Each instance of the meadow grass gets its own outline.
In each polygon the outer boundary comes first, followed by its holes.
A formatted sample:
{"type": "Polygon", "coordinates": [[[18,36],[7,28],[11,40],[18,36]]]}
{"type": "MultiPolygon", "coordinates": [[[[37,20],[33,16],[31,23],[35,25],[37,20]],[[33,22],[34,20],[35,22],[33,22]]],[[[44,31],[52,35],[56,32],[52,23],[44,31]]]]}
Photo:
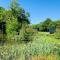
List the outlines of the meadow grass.
{"type": "Polygon", "coordinates": [[[12,43],[7,44],[9,43],[5,44],[7,45],[0,46],[0,60],[30,60],[28,59],[33,60],[59,60],[60,58],[59,59],[60,53],[60,40],[56,39],[54,36],[54,34],[50,34],[47,32],[36,32],[38,33],[34,36],[33,37],[33,41],[30,42],[26,44],[27,43],[19,43],[21,44],[15,43],[10,44],[12,43]]]}

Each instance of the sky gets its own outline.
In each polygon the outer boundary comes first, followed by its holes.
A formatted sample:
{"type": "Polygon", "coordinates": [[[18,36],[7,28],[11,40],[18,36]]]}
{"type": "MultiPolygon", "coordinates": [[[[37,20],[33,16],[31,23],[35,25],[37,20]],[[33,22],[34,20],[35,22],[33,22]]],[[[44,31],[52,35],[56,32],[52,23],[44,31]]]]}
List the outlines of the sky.
{"type": "MultiPolygon", "coordinates": [[[[45,20],[47,18],[51,18],[52,20],[56,20],[60,19],[60,0],[19,0],[19,4],[25,9],[25,11],[30,13],[30,20],[32,24],[36,24],[41,22],[45,20]]],[[[1,6],[7,9],[9,8],[9,4],[10,0],[0,0],[0,6],[1,6]]]]}

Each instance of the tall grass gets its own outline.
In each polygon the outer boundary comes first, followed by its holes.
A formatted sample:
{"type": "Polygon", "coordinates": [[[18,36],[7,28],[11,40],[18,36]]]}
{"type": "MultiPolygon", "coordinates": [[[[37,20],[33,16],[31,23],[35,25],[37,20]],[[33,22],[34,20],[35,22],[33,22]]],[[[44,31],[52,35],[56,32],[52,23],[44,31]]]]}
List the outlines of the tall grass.
{"type": "Polygon", "coordinates": [[[52,39],[51,37],[50,38],[48,34],[46,34],[45,33],[43,34],[43,33],[40,34],[40,33],[37,33],[35,36],[33,36],[33,40],[30,42],[29,43],[22,43],[22,44],[20,43],[19,45],[18,43],[14,44],[11,45],[11,44],[7,44],[8,45],[0,46],[0,60],[29,60],[30,59],[30,60],[39,60],[39,59],[42,60],[45,59],[45,60],[55,60],[56,59],[56,60],[59,60],[60,58],[59,57],[60,56],[60,44],[58,44],[58,42],[57,43],[54,43],[54,41],[50,41],[52,39]],[[44,36],[42,37],[42,36],[44,36]],[[49,39],[48,39],[49,38],[49,39]],[[49,42],[48,41],[49,41],[49,42]],[[58,58],[58,59],[57,59],[58,58]]]}

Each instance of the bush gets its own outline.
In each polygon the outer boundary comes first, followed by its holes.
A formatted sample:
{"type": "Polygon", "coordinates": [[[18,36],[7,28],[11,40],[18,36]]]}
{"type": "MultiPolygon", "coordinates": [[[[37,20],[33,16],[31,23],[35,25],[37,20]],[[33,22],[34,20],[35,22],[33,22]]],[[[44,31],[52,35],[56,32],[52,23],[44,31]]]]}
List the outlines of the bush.
{"type": "Polygon", "coordinates": [[[34,36],[35,33],[36,35],[36,31],[29,27],[27,28],[26,29],[24,35],[23,39],[24,37],[23,41],[26,42],[32,41],[32,40],[34,36]]]}

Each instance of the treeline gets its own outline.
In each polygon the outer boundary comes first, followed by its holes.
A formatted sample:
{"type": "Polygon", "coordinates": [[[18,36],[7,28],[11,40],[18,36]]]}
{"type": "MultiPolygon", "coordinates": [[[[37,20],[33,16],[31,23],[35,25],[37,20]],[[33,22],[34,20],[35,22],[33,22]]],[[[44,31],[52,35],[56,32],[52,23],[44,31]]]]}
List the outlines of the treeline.
{"type": "Polygon", "coordinates": [[[60,20],[56,20],[54,21],[49,18],[46,19],[46,20],[38,24],[32,24],[31,27],[36,30],[38,31],[47,32],[53,33],[56,32],[56,29],[60,29],[60,20]]]}
{"type": "MultiPolygon", "coordinates": [[[[60,28],[60,20],[53,21],[51,19],[48,18],[45,21],[38,24],[30,25],[30,20],[29,20],[30,14],[24,10],[21,6],[19,5],[18,0],[14,0],[11,2],[10,9],[7,10],[5,8],[2,7],[0,7],[0,36],[1,36],[1,34],[4,34],[2,38],[4,38],[5,40],[9,40],[9,41],[18,41],[19,42],[19,41],[24,41],[24,42],[31,41],[31,40],[34,40],[32,39],[33,37],[32,37],[36,33],[36,29],[37,31],[50,32],[50,33],[54,33],[56,31],[56,29],[60,28]],[[5,37],[5,38],[4,38],[5,37]]],[[[0,40],[1,40],[1,37],[0,37],[0,40]]],[[[59,30],[60,30],[60,29],[59,30]]],[[[59,35],[60,36],[60,35],[59,35]]]]}

